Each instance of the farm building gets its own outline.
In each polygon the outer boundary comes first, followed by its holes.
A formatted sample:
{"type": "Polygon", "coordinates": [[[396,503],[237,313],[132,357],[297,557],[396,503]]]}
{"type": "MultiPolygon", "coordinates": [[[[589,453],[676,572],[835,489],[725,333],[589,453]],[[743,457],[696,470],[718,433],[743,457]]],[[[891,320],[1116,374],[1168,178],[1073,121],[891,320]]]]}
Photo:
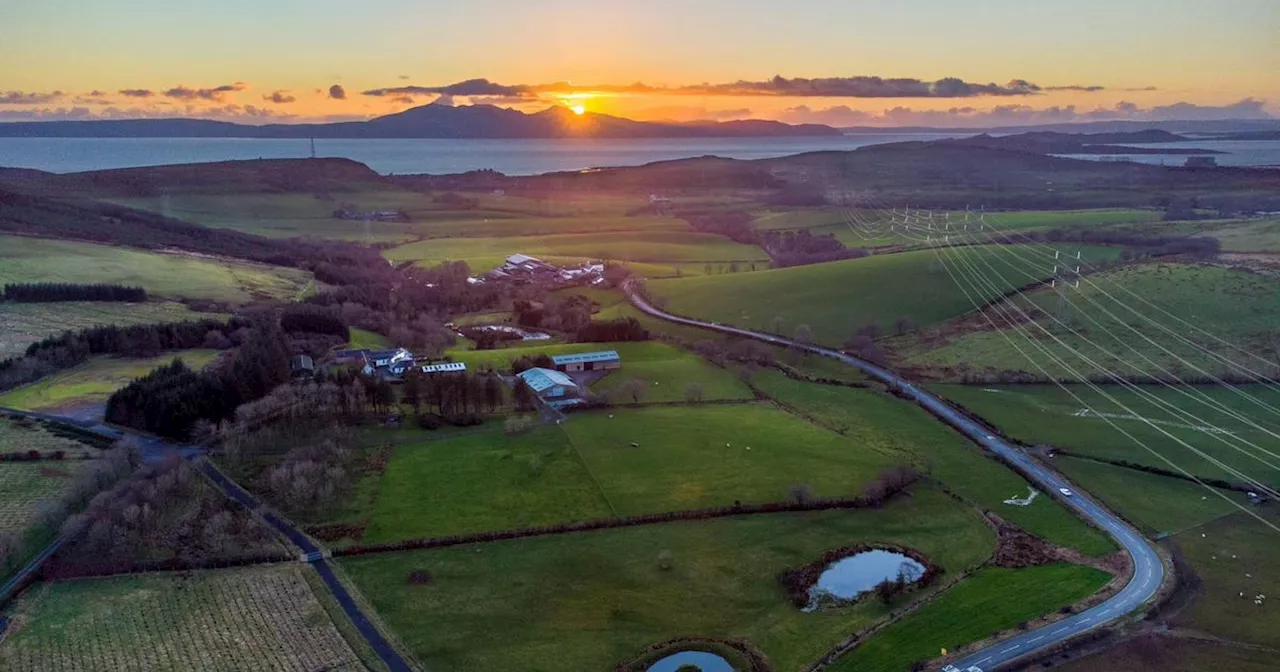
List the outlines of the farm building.
{"type": "Polygon", "coordinates": [[[415,355],[410,351],[402,347],[390,349],[373,351],[364,349],[343,350],[335,353],[335,358],[338,363],[353,366],[359,366],[364,374],[387,379],[397,380],[415,364],[415,355]]]}
{"type": "Polygon", "coordinates": [[[311,356],[305,355],[297,355],[291,358],[291,369],[293,377],[298,378],[311,377],[314,373],[314,362],[311,356]]]}
{"type": "Polygon", "coordinates": [[[620,369],[621,365],[620,357],[617,352],[612,350],[587,353],[553,356],[552,361],[556,370],[563,372],[572,372],[620,369]]]}
{"type": "Polygon", "coordinates": [[[424,374],[449,373],[462,373],[466,371],[466,364],[461,362],[441,362],[439,363],[421,366],[420,370],[424,374]]]}
{"type": "Polygon", "coordinates": [[[543,368],[531,368],[519,374],[519,378],[523,380],[538,397],[546,401],[577,397],[579,393],[578,385],[562,372],[543,368]]]}

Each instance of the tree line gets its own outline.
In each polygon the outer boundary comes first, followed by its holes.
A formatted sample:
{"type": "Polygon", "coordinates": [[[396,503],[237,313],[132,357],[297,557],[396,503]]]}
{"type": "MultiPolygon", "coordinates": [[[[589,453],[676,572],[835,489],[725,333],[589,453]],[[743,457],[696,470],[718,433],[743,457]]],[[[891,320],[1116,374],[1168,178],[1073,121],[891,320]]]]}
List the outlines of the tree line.
{"type": "Polygon", "coordinates": [[[241,404],[261,398],[291,378],[289,339],[278,323],[267,321],[257,324],[229,361],[206,371],[193,371],[179,359],[158,368],[117,391],[108,399],[105,417],[107,421],[182,441],[189,440],[194,426],[200,421],[217,422],[230,419],[241,404]]]}
{"type": "Polygon", "coordinates": [[[732,210],[728,211],[685,211],[676,215],[688,222],[694,231],[722,235],[742,244],[759,246],[768,254],[775,268],[812,264],[867,256],[868,251],[857,248],[848,248],[832,234],[814,234],[807,230],[791,231],[757,231],[754,226],[754,216],[747,211],[732,210]]]}
{"type": "Polygon", "coordinates": [[[94,355],[118,355],[132,357],[152,357],[164,351],[205,347],[222,349],[231,347],[248,332],[249,320],[234,317],[224,321],[206,319],[177,323],[159,323],[124,326],[99,326],[47,338],[30,345],[23,355],[0,361],[0,392],[37,380],[44,376],[82,363],[94,355]]]}
{"type": "Polygon", "coordinates": [[[147,292],[141,287],[134,287],[115,284],[33,283],[5,284],[3,291],[3,299],[16,302],[53,302],[76,301],[121,302],[143,302],[147,300],[147,292]]]}

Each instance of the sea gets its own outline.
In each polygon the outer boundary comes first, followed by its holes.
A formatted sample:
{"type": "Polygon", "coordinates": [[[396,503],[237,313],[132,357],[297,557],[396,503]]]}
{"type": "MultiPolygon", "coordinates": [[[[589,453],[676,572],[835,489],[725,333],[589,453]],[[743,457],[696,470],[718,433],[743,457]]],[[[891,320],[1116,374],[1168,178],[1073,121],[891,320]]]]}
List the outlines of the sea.
{"type": "MultiPolygon", "coordinates": [[[[964,137],[973,133],[867,133],[828,137],[773,138],[618,139],[336,139],[315,141],[316,156],[348,158],[362,163],[382,174],[449,174],[489,168],[510,175],[525,175],[616,166],[634,166],[652,162],[710,155],[740,159],[769,158],[823,150],[851,150],[874,144],[964,137]]],[[[0,138],[0,167],[28,168],[63,173],[146,166],[266,158],[303,158],[310,155],[310,141],[303,139],[165,138],[0,138]]],[[[1213,149],[1228,153],[1214,155],[1221,166],[1280,166],[1280,141],[1198,141],[1160,147],[1189,147],[1213,149]]],[[[1153,164],[1182,165],[1188,155],[1146,155],[1070,156],[1089,160],[1130,160],[1153,164]]]]}

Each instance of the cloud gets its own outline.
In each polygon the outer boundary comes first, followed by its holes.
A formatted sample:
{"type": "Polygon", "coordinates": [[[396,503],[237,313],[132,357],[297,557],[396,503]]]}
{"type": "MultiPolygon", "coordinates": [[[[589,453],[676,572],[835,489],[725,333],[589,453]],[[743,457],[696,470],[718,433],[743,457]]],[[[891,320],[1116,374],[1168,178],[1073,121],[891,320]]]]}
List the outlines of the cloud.
{"type": "Polygon", "coordinates": [[[402,80],[406,80],[410,79],[410,75],[398,75],[398,79],[402,80]]]}
{"type": "Polygon", "coordinates": [[[248,87],[242,82],[237,82],[233,84],[223,85],[211,88],[193,89],[182,85],[163,91],[163,96],[179,100],[194,100],[223,101],[224,94],[243,90],[248,87]]]}
{"type": "MultiPolygon", "coordinates": [[[[1092,92],[1105,91],[1106,87],[1094,85],[1089,86],[1079,85],[1066,85],[1064,86],[1053,86],[1043,87],[1047,91],[1065,91],[1092,92]]],[[[1149,87],[1142,90],[1154,90],[1155,87],[1149,87]]]]}
{"type": "Polygon", "coordinates": [[[274,103],[281,104],[293,103],[297,100],[295,96],[291,95],[286,91],[282,90],[278,90],[268,95],[263,95],[263,99],[274,103]]]}
{"type": "Polygon", "coordinates": [[[1248,98],[1229,105],[1213,106],[1182,102],[1143,109],[1133,102],[1123,101],[1113,106],[1082,110],[1073,105],[1038,108],[1023,104],[998,105],[988,108],[961,106],[935,110],[922,110],[901,106],[885,109],[878,113],[852,109],[843,105],[814,110],[804,105],[788,108],[779,117],[790,123],[822,123],[835,126],[873,125],[878,126],[916,126],[969,127],[1004,126],[1118,120],[1149,121],[1245,119],[1273,119],[1265,108],[1266,101],[1248,98]]]}
{"type": "Polygon", "coordinates": [[[718,121],[742,119],[748,119],[752,117],[752,110],[746,108],[714,110],[701,106],[684,106],[674,105],[640,109],[631,114],[622,114],[625,116],[648,120],[683,122],[713,120],[718,121]]]}
{"type": "Polygon", "coordinates": [[[117,92],[123,96],[135,98],[149,98],[155,95],[153,91],[146,89],[124,89],[117,92]]]}
{"type": "Polygon", "coordinates": [[[412,104],[416,101],[410,96],[400,96],[391,99],[391,102],[395,103],[408,104],[412,104]]]}
{"type": "Polygon", "coordinates": [[[335,84],[328,88],[328,94],[330,98],[340,100],[345,100],[347,96],[345,89],[340,84],[335,84]]]}
{"type": "Polygon", "coordinates": [[[27,105],[34,105],[47,104],[63,97],[65,93],[59,90],[46,93],[36,92],[8,91],[0,91],[0,104],[27,105]]]}
{"type": "Polygon", "coordinates": [[[885,78],[870,76],[815,78],[790,78],[776,76],[771,79],[758,81],[741,80],[728,83],[706,83],[673,87],[652,86],[639,82],[628,84],[575,85],[568,82],[534,84],[504,85],[485,79],[473,79],[446,85],[427,86],[413,85],[365,90],[363,95],[376,97],[406,95],[444,94],[462,96],[499,96],[511,98],[531,98],[582,91],[627,94],[743,96],[887,98],[962,98],[984,96],[1031,96],[1047,91],[1102,91],[1105,87],[1078,85],[1043,87],[1023,79],[1015,79],[1005,84],[969,82],[952,77],[931,81],[909,78],[885,78]]]}

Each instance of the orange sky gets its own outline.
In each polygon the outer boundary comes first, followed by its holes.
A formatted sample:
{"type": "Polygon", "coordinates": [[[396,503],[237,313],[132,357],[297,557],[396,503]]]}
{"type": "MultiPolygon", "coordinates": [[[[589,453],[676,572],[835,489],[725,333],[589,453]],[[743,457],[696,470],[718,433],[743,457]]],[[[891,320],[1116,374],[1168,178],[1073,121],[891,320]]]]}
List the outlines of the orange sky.
{"type": "MultiPolygon", "coordinates": [[[[580,100],[588,109],[638,118],[765,118],[850,124],[1063,120],[1181,114],[1254,116],[1280,113],[1280,3],[1273,0],[1042,0],[1033,3],[998,0],[964,4],[938,0],[811,0],[784,6],[760,0],[594,0],[544,0],[537,3],[485,0],[446,4],[423,0],[369,0],[356,4],[334,0],[222,0],[217,3],[173,3],[166,0],[45,0],[5,8],[0,21],[0,119],[143,116],[205,116],[255,123],[367,117],[433,101],[435,94],[371,96],[362,92],[410,85],[435,88],[478,77],[514,87],[566,82],[620,86],[635,82],[668,87],[791,78],[878,76],[933,82],[951,76],[976,85],[1026,80],[1042,87],[1088,86],[1102,89],[953,97],[719,96],[668,91],[661,94],[614,93],[580,100]],[[346,93],[339,99],[329,94],[335,84],[346,93]]],[[[529,110],[562,101],[559,95],[544,94],[517,104],[529,110]]],[[[454,101],[517,105],[509,98],[454,97],[454,101]]]]}

